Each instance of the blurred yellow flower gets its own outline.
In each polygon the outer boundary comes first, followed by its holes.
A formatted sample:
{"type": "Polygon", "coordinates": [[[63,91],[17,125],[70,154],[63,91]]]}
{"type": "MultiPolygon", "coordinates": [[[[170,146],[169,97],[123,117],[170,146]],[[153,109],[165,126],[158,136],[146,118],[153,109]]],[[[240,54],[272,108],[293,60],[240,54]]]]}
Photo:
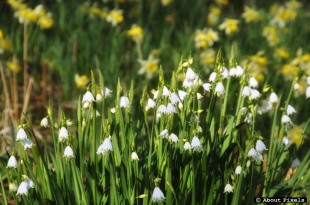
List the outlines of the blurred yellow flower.
{"type": "Polygon", "coordinates": [[[49,28],[53,27],[54,22],[50,13],[48,13],[48,14],[40,18],[37,23],[38,23],[41,28],[46,29],[51,29],[49,28]]]}
{"type": "Polygon", "coordinates": [[[38,18],[37,14],[32,10],[28,8],[24,9],[16,10],[15,15],[18,19],[21,24],[27,24],[31,22],[36,22],[38,18]]]}
{"type": "Polygon", "coordinates": [[[209,68],[213,67],[215,62],[216,52],[212,49],[206,49],[201,52],[199,57],[200,61],[201,64],[207,66],[209,68]]]}
{"type": "Polygon", "coordinates": [[[213,6],[210,9],[210,11],[207,18],[208,25],[213,25],[217,23],[219,19],[219,17],[221,14],[221,9],[219,7],[213,6]]]}
{"type": "Polygon", "coordinates": [[[173,0],[161,0],[161,4],[164,6],[166,6],[172,3],[173,0]]]}
{"type": "Polygon", "coordinates": [[[4,37],[4,34],[2,30],[0,28],[0,53],[2,53],[4,49],[5,50],[11,51],[12,49],[12,44],[10,40],[4,37]]]}
{"type": "Polygon", "coordinates": [[[44,5],[39,4],[41,5],[37,5],[33,11],[34,11],[34,12],[37,16],[37,18],[40,18],[45,16],[46,15],[46,11],[44,7],[42,6],[44,5]]]}
{"type": "Polygon", "coordinates": [[[298,66],[291,64],[286,64],[282,66],[281,71],[281,72],[285,78],[290,79],[292,79],[298,75],[300,71],[300,68],[298,66]]]}
{"type": "Polygon", "coordinates": [[[299,146],[303,143],[303,139],[302,130],[303,130],[301,125],[296,126],[296,124],[292,129],[287,132],[289,133],[287,133],[289,138],[290,138],[292,142],[296,144],[298,146],[299,146]]]}
{"type": "Polygon", "coordinates": [[[89,82],[89,79],[87,75],[83,75],[75,74],[75,83],[77,88],[81,89],[86,87],[89,82]]]}
{"type": "Polygon", "coordinates": [[[93,6],[88,9],[88,14],[93,15],[94,15],[97,16],[95,15],[100,16],[102,12],[102,11],[99,7],[95,6],[93,6]]]}
{"type": "Polygon", "coordinates": [[[241,64],[246,65],[247,65],[248,69],[248,73],[256,79],[256,80],[261,82],[264,78],[264,73],[265,73],[267,69],[268,59],[264,56],[264,52],[263,51],[259,51],[257,54],[250,56],[241,64]]]}
{"type": "Polygon", "coordinates": [[[279,27],[283,27],[285,26],[287,22],[294,21],[297,16],[297,12],[295,10],[289,9],[283,7],[279,7],[274,17],[271,22],[274,25],[278,25],[279,27]]]}
{"type": "Polygon", "coordinates": [[[107,22],[112,24],[112,26],[116,26],[121,23],[122,23],[124,19],[123,15],[123,11],[122,10],[114,9],[115,10],[111,10],[108,14],[106,18],[106,20],[107,22]]]}
{"type": "Polygon", "coordinates": [[[135,41],[135,42],[140,43],[142,42],[143,38],[143,31],[142,27],[136,25],[132,25],[130,29],[127,31],[127,35],[135,41]]]}
{"type": "Polygon", "coordinates": [[[262,19],[262,15],[257,11],[256,10],[251,8],[247,6],[245,6],[245,10],[242,14],[242,16],[245,20],[247,23],[260,21],[262,19]]]}
{"type": "Polygon", "coordinates": [[[263,32],[263,36],[267,39],[268,43],[270,46],[274,46],[279,43],[279,38],[278,33],[275,27],[271,26],[266,26],[265,28],[264,26],[263,32]]]}
{"type": "Polygon", "coordinates": [[[277,48],[275,52],[275,56],[278,58],[282,59],[286,59],[289,58],[289,52],[286,50],[282,48],[277,48]]]}
{"type": "Polygon", "coordinates": [[[215,0],[215,3],[220,5],[227,6],[229,4],[229,0],[215,0]]]}
{"type": "Polygon", "coordinates": [[[237,32],[238,28],[238,22],[239,24],[238,20],[234,19],[230,19],[226,18],[223,23],[219,25],[219,30],[224,30],[226,35],[230,35],[236,32],[237,32]]]}
{"type": "Polygon", "coordinates": [[[26,4],[19,0],[7,0],[7,2],[11,7],[12,8],[16,10],[26,9],[25,8],[27,7],[26,4]]]}
{"type": "Polygon", "coordinates": [[[12,71],[15,73],[18,73],[21,69],[19,65],[16,61],[16,60],[13,59],[13,61],[8,61],[6,62],[6,66],[12,71]]]}
{"type": "Polygon", "coordinates": [[[285,7],[292,10],[296,10],[299,9],[302,5],[303,4],[295,0],[291,0],[287,2],[286,2],[285,6],[287,6],[285,7]]]}
{"type": "Polygon", "coordinates": [[[214,42],[217,42],[219,40],[218,33],[214,31],[214,30],[210,28],[210,29],[205,28],[202,30],[197,30],[195,33],[194,40],[195,42],[195,46],[197,49],[201,48],[205,48],[213,46],[214,42]]]}
{"type": "Polygon", "coordinates": [[[156,71],[157,71],[159,66],[158,67],[159,59],[156,58],[155,53],[154,51],[150,53],[147,60],[139,59],[138,62],[139,62],[141,66],[139,72],[138,70],[138,74],[143,75],[141,74],[146,74],[147,78],[151,78],[156,71]]]}

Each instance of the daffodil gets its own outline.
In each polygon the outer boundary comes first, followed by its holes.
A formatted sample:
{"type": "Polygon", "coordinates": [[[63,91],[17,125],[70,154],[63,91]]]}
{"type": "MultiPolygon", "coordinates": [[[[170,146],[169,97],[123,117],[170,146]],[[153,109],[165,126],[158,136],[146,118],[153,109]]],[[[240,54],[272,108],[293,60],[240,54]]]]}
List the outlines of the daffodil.
{"type": "Polygon", "coordinates": [[[146,74],[146,77],[149,78],[153,77],[154,74],[158,71],[159,65],[159,59],[157,59],[154,53],[151,53],[148,57],[148,59],[146,60],[139,59],[138,61],[141,67],[140,68],[138,72],[138,74],[143,75],[141,74],[146,74]]]}
{"type": "Polygon", "coordinates": [[[75,81],[76,87],[80,89],[84,88],[88,85],[89,81],[89,77],[88,79],[87,75],[83,75],[75,74],[75,81]]]}
{"type": "Polygon", "coordinates": [[[124,19],[123,15],[123,11],[118,9],[113,9],[115,10],[111,10],[108,14],[106,18],[106,20],[107,22],[112,24],[113,28],[114,27],[123,22],[124,19]]]}
{"type": "Polygon", "coordinates": [[[226,35],[230,36],[231,35],[238,31],[238,22],[239,24],[238,20],[234,19],[227,19],[229,18],[225,19],[223,23],[219,25],[219,30],[224,30],[226,35]]]}
{"type": "Polygon", "coordinates": [[[242,17],[244,18],[247,23],[256,22],[261,20],[262,19],[262,15],[260,15],[260,13],[254,9],[247,6],[245,6],[245,9],[243,13],[242,12],[242,17]]]}
{"type": "Polygon", "coordinates": [[[218,33],[213,30],[214,29],[209,28],[209,29],[206,28],[202,30],[197,30],[195,33],[194,39],[195,41],[195,46],[197,49],[202,48],[212,47],[214,43],[218,41],[219,40],[218,33]]]}
{"type": "Polygon", "coordinates": [[[127,31],[127,35],[136,42],[139,43],[141,43],[142,42],[144,33],[142,27],[136,25],[132,25],[130,29],[127,31]]]}

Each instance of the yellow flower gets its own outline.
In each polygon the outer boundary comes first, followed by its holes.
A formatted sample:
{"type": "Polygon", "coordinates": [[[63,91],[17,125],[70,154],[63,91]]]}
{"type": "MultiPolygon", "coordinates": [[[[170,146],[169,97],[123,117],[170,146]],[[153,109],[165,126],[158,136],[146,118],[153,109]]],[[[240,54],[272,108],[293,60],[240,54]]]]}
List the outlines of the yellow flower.
{"type": "Polygon", "coordinates": [[[6,62],[6,66],[12,71],[15,73],[18,73],[21,69],[18,63],[13,59],[13,61],[8,61],[6,62]]]}
{"type": "Polygon", "coordinates": [[[298,146],[299,146],[303,143],[303,139],[302,130],[303,130],[301,125],[297,126],[296,125],[292,128],[294,129],[289,130],[287,134],[288,134],[288,136],[292,141],[294,143],[298,146]]]}
{"type": "Polygon", "coordinates": [[[215,0],[215,3],[220,5],[227,6],[229,4],[229,0],[215,0]]]}
{"type": "Polygon", "coordinates": [[[124,19],[123,15],[123,11],[122,10],[114,9],[115,10],[111,10],[107,16],[106,19],[106,21],[112,24],[112,26],[116,26],[120,23],[122,23],[124,19]]]}
{"type": "Polygon", "coordinates": [[[279,43],[279,38],[277,30],[272,26],[266,26],[265,28],[264,26],[263,32],[263,36],[267,39],[268,43],[270,46],[274,46],[279,43]]]}
{"type": "Polygon", "coordinates": [[[295,0],[291,0],[287,2],[286,2],[285,6],[287,6],[285,7],[292,10],[296,10],[299,9],[302,5],[303,4],[295,0]]]}
{"type": "Polygon", "coordinates": [[[93,6],[88,9],[88,14],[93,15],[95,15],[100,16],[102,12],[102,11],[99,7],[93,6]]]}
{"type": "Polygon", "coordinates": [[[297,12],[295,10],[289,9],[283,7],[279,7],[274,17],[271,22],[274,25],[278,25],[280,27],[284,27],[288,21],[289,22],[295,20],[295,19],[297,16],[297,12]]]}
{"type": "Polygon", "coordinates": [[[286,78],[291,79],[295,77],[299,74],[300,70],[300,68],[299,67],[292,64],[287,64],[283,65],[280,71],[283,75],[286,78]]]}
{"type": "Polygon", "coordinates": [[[209,13],[207,18],[208,24],[209,25],[213,25],[217,23],[220,15],[221,15],[221,9],[219,7],[213,6],[212,6],[209,13]]]}
{"type": "Polygon", "coordinates": [[[256,80],[261,82],[264,78],[264,74],[266,71],[267,66],[268,62],[268,59],[264,56],[264,52],[262,51],[261,51],[256,54],[248,57],[245,62],[244,62],[241,64],[247,65],[249,74],[255,78],[256,80]]]}
{"type": "Polygon", "coordinates": [[[202,48],[204,48],[213,46],[214,42],[218,41],[219,40],[218,33],[214,31],[212,30],[214,29],[208,29],[206,28],[202,30],[197,30],[195,34],[194,41],[195,39],[195,45],[197,49],[202,48]]]}
{"type": "Polygon", "coordinates": [[[242,17],[244,18],[247,23],[260,21],[262,18],[262,16],[255,10],[251,8],[246,6],[245,9],[246,10],[242,13],[242,17]]]}
{"type": "Polygon", "coordinates": [[[215,56],[216,54],[214,50],[212,49],[207,49],[203,51],[200,54],[200,63],[207,66],[209,68],[213,67],[215,62],[215,56]]]}
{"type": "Polygon", "coordinates": [[[286,50],[282,48],[278,48],[277,50],[276,48],[275,55],[276,57],[281,59],[285,59],[289,58],[289,52],[286,50]]]}
{"type": "Polygon", "coordinates": [[[75,83],[77,88],[81,89],[86,87],[89,82],[89,77],[88,79],[87,75],[82,75],[80,76],[79,74],[75,74],[75,83]]]}
{"type": "Polygon", "coordinates": [[[140,43],[142,41],[143,37],[143,31],[142,27],[136,25],[132,25],[130,29],[127,31],[127,35],[135,41],[135,42],[140,43]]]}
{"type": "Polygon", "coordinates": [[[238,30],[238,22],[239,24],[238,20],[234,19],[229,19],[227,17],[221,25],[220,23],[219,30],[225,30],[225,34],[228,35],[230,35],[234,33],[238,30]]]}
{"type": "Polygon", "coordinates": [[[38,18],[40,18],[46,15],[46,11],[44,7],[42,6],[44,5],[39,4],[41,5],[37,5],[34,10],[33,10],[35,14],[36,14],[38,18]]]}
{"type": "Polygon", "coordinates": [[[0,53],[3,52],[3,48],[5,50],[11,51],[12,49],[12,44],[10,40],[5,38],[4,35],[3,31],[0,29],[0,53]]]}
{"type": "Polygon", "coordinates": [[[161,0],[161,4],[164,6],[166,6],[172,3],[173,0],[161,0]]]}
{"type": "Polygon", "coordinates": [[[44,29],[51,29],[49,28],[53,27],[53,22],[54,24],[52,17],[50,13],[49,13],[45,16],[41,17],[38,21],[39,26],[44,29]]]}
{"type": "Polygon", "coordinates": [[[141,66],[139,71],[137,72],[140,74],[144,74],[146,73],[147,78],[151,78],[153,75],[158,69],[158,67],[159,59],[155,58],[155,55],[153,51],[148,57],[148,59],[146,60],[139,59],[138,62],[139,62],[141,66]]]}
{"type": "Polygon", "coordinates": [[[23,24],[28,24],[28,23],[37,21],[38,17],[36,13],[32,10],[28,8],[24,9],[22,9],[15,12],[15,16],[18,18],[20,23],[23,24]]]}
{"type": "Polygon", "coordinates": [[[15,0],[7,0],[7,2],[13,9],[18,10],[24,9],[28,6],[25,4],[21,2],[23,1],[15,0]]]}

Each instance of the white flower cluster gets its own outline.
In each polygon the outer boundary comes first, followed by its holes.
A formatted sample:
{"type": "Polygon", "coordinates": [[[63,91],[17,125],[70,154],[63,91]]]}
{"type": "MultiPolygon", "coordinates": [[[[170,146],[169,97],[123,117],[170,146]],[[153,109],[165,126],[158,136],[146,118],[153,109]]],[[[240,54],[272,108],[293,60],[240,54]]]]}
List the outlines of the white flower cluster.
{"type": "Polygon", "coordinates": [[[29,139],[28,138],[26,133],[24,129],[22,128],[20,128],[17,133],[16,137],[16,141],[22,141],[23,145],[23,146],[25,150],[33,147],[33,142],[29,139]]]}
{"type": "Polygon", "coordinates": [[[263,161],[263,160],[262,152],[267,149],[265,145],[262,140],[257,140],[256,142],[255,149],[253,148],[250,149],[248,153],[248,156],[252,159],[256,161],[263,161]]]}

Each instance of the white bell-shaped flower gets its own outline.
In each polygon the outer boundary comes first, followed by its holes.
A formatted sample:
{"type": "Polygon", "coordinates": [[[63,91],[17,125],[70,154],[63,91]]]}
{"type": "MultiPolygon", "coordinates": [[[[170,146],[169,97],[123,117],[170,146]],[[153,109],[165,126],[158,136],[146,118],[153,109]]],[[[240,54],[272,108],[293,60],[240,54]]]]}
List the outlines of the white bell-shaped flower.
{"type": "Polygon", "coordinates": [[[27,135],[24,129],[22,128],[20,128],[17,133],[16,140],[17,141],[22,141],[26,139],[27,139],[27,135]]]}
{"type": "Polygon", "coordinates": [[[64,151],[64,157],[68,159],[73,158],[74,158],[74,154],[72,148],[70,146],[66,146],[66,147],[64,151]]]}
{"type": "Polygon", "coordinates": [[[212,88],[212,84],[208,83],[204,83],[203,85],[203,89],[208,92],[210,92],[211,88],[212,88]]]}
{"type": "Polygon", "coordinates": [[[218,82],[215,88],[215,93],[216,91],[217,96],[219,96],[225,93],[225,89],[222,83],[220,82],[218,82]]]}
{"type": "Polygon", "coordinates": [[[48,127],[48,119],[45,117],[41,120],[40,125],[40,126],[45,128],[48,127]]]}
{"type": "Polygon", "coordinates": [[[269,102],[273,103],[277,103],[278,101],[278,97],[276,93],[272,92],[270,95],[269,100],[269,102]]]}
{"type": "Polygon", "coordinates": [[[259,85],[258,84],[257,80],[253,77],[252,76],[249,80],[249,86],[253,88],[255,88],[259,85]]]}
{"type": "Polygon", "coordinates": [[[7,168],[17,168],[17,161],[15,157],[15,156],[12,155],[9,159],[7,164],[7,168]]]}
{"type": "Polygon", "coordinates": [[[129,108],[130,105],[129,98],[125,96],[122,96],[120,99],[120,107],[123,108],[129,108]]]}
{"type": "Polygon", "coordinates": [[[194,136],[191,142],[191,146],[193,151],[195,151],[199,152],[203,151],[203,148],[199,139],[197,136],[194,136]]]}
{"type": "Polygon", "coordinates": [[[182,90],[179,90],[178,93],[179,96],[181,101],[183,101],[188,94],[188,93],[182,90]]]}
{"type": "Polygon", "coordinates": [[[245,86],[242,91],[242,96],[243,96],[247,97],[251,95],[251,88],[247,86],[245,86]]]}
{"type": "Polygon", "coordinates": [[[215,82],[217,74],[216,72],[212,72],[209,78],[209,81],[213,83],[215,82]]]}
{"type": "Polygon", "coordinates": [[[138,161],[139,159],[139,158],[136,152],[132,152],[131,156],[131,160],[134,161],[138,161]]]}
{"type": "Polygon", "coordinates": [[[105,138],[104,142],[98,147],[100,148],[98,148],[96,153],[99,155],[100,154],[104,155],[111,151],[113,151],[112,143],[110,138],[105,138]]]}
{"type": "Polygon", "coordinates": [[[296,112],[295,108],[290,105],[288,105],[286,111],[286,112],[288,116],[294,113],[296,113],[296,112]]]}
{"type": "Polygon", "coordinates": [[[186,150],[191,150],[192,148],[190,143],[189,142],[185,142],[183,147],[185,151],[186,150]]]}
{"type": "Polygon", "coordinates": [[[242,167],[241,166],[237,166],[235,170],[235,174],[238,175],[240,175],[242,170],[242,167]]]}
{"type": "Polygon", "coordinates": [[[65,127],[61,127],[60,131],[59,132],[59,137],[58,138],[59,142],[62,142],[68,139],[68,131],[65,127]]]}
{"type": "Polygon", "coordinates": [[[234,189],[232,185],[228,184],[227,183],[224,189],[224,193],[232,193],[234,189]]]}
{"type": "Polygon", "coordinates": [[[26,139],[23,141],[23,145],[25,150],[28,149],[32,148],[34,144],[33,143],[30,139],[26,139]]]}
{"type": "Polygon", "coordinates": [[[156,203],[163,202],[165,199],[165,197],[163,193],[160,189],[161,188],[156,187],[155,188],[152,194],[152,198],[153,202],[158,202],[156,203]]]}
{"type": "Polygon", "coordinates": [[[265,150],[267,150],[265,144],[262,142],[264,141],[258,140],[257,139],[255,148],[257,152],[261,152],[265,150]]]}

